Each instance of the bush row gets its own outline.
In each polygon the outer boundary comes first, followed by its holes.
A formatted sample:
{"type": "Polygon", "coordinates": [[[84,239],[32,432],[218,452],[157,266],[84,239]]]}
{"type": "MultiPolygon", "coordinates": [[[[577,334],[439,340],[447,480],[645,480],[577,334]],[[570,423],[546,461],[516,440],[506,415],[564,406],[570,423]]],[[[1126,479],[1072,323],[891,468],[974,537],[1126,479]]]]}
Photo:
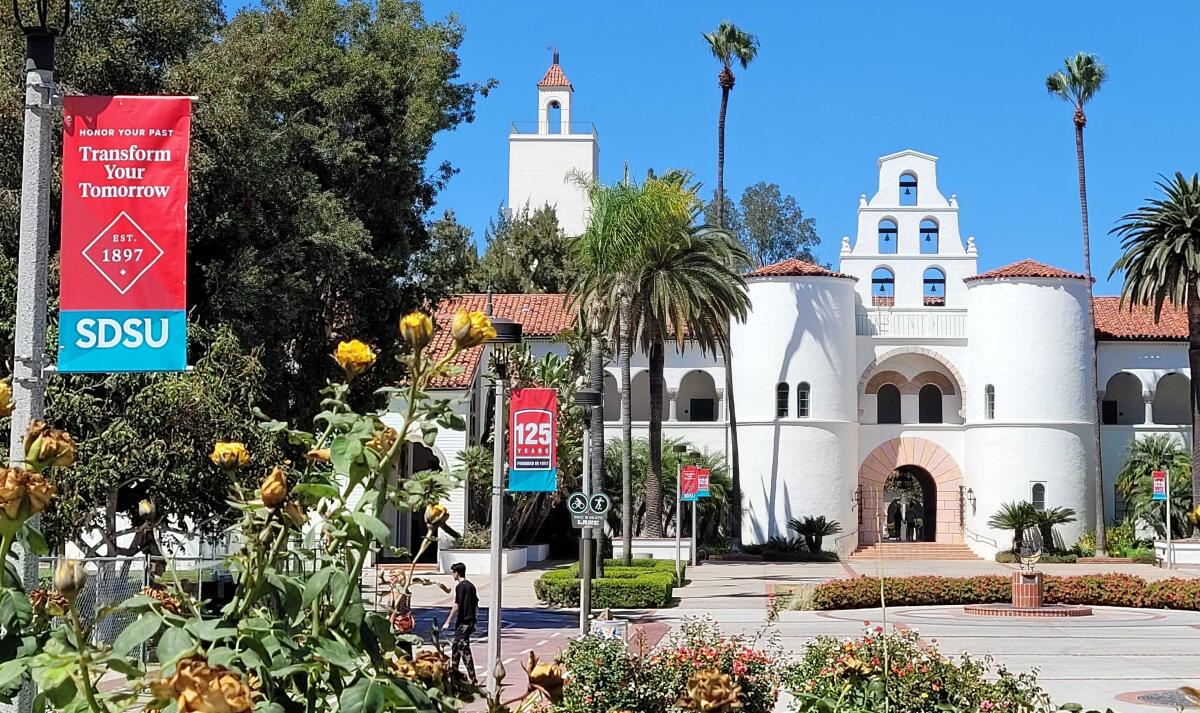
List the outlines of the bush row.
{"type": "MultiPolygon", "coordinates": [[[[1078,557],[1075,553],[1069,552],[1043,552],[1039,560],[1040,564],[1073,564],[1077,562],[1078,557]]],[[[1006,564],[1011,564],[1019,561],[1018,556],[1010,550],[1002,550],[995,555],[995,562],[1006,564]]]]}
{"type": "MultiPolygon", "coordinates": [[[[655,608],[667,606],[671,601],[674,587],[677,583],[675,579],[675,562],[671,560],[633,560],[632,565],[626,566],[615,560],[608,560],[605,564],[604,578],[592,579],[592,607],[597,608],[655,608]]],[[[553,606],[578,606],[580,594],[579,564],[549,570],[535,581],[535,593],[541,603],[553,606]]]]}
{"type": "MultiPolygon", "coordinates": [[[[1051,603],[1191,610],[1200,611],[1200,580],[1171,579],[1149,582],[1139,577],[1122,574],[1105,574],[1061,577],[1045,576],[1044,602],[1051,603]]],[[[985,575],[972,577],[917,576],[884,580],[883,589],[888,606],[951,605],[985,603],[1003,603],[1011,601],[1011,578],[999,575],[985,575]]],[[[813,607],[819,610],[869,608],[880,606],[880,579],[860,576],[853,579],[834,580],[818,585],[813,595],[813,607]]]]}

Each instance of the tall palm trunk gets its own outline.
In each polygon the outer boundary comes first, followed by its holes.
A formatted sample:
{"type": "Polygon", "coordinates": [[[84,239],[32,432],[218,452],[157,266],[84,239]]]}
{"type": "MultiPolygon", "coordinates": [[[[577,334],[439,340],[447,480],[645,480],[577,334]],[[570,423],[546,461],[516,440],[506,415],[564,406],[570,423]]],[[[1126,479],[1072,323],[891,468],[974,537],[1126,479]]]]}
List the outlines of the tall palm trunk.
{"type": "MultiPolygon", "coordinates": [[[[1200,379],[1193,377],[1191,381],[1192,427],[1192,502],[1200,505],[1200,379]]],[[[1190,373],[1194,375],[1200,374],[1200,294],[1194,281],[1189,287],[1187,298],[1187,306],[1189,330],[1189,361],[1190,373]]]]}
{"type": "Polygon", "coordinates": [[[1104,490],[1100,433],[1101,429],[1098,398],[1098,346],[1095,335],[1094,318],[1093,285],[1091,268],[1089,226],[1084,155],[1083,130],[1086,125],[1086,117],[1081,107],[1076,107],[1074,118],[1082,226],[1084,271],[1087,293],[1086,316],[1091,348],[1091,360],[1088,387],[1088,394],[1090,401],[1090,413],[1093,423],[1093,448],[1096,458],[1094,486],[1096,512],[1095,527],[1095,544],[1096,556],[1101,557],[1106,555],[1105,495],[1104,490]]]}
{"type": "Polygon", "coordinates": [[[719,74],[719,84],[722,90],[722,96],[719,114],[718,129],[718,155],[716,191],[717,195],[717,210],[716,214],[718,227],[724,228],[723,215],[723,206],[725,198],[723,187],[724,155],[725,151],[725,133],[727,106],[730,92],[734,85],[734,75],[727,66],[719,74]]]}
{"type": "MultiPolygon", "coordinates": [[[[582,474],[591,480],[591,492],[596,493],[603,492],[603,458],[604,444],[603,407],[591,408],[590,419],[589,447],[590,473],[582,474]]],[[[602,341],[601,335],[594,327],[598,322],[593,320],[593,331],[591,335],[589,376],[591,388],[599,392],[603,390],[604,379],[602,341]]],[[[602,574],[603,558],[599,553],[603,552],[603,528],[598,528],[593,532],[597,543],[596,547],[595,570],[598,577],[602,574]]]]}
{"type": "Polygon", "coordinates": [[[631,340],[629,319],[630,315],[629,291],[622,289],[620,297],[619,349],[618,358],[621,383],[621,411],[622,445],[621,461],[622,477],[622,526],[623,558],[626,565],[632,564],[632,499],[632,431],[630,378],[631,340]]]}
{"type": "Polygon", "coordinates": [[[650,412],[649,430],[648,434],[651,472],[647,477],[644,490],[645,496],[645,514],[643,522],[646,535],[650,537],[663,537],[662,462],[662,434],[665,349],[662,339],[656,336],[650,347],[648,358],[649,364],[650,412]]]}

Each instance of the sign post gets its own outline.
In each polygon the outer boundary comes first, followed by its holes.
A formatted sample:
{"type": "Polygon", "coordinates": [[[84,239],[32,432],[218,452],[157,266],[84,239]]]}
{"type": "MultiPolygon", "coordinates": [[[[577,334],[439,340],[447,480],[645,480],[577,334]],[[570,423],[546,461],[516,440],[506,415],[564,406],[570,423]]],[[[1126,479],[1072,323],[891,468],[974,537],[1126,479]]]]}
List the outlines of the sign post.
{"type": "Polygon", "coordinates": [[[1170,488],[1170,479],[1167,471],[1155,470],[1152,474],[1152,501],[1165,501],[1166,556],[1167,569],[1174,569],[1170,488]]]}
{"type": "Polygon", "coordinates": [[[185,371],[187,354],[186,279],[188,172],[191,99],[187,97],[127,96],[67,96],[64,101],[61,274],[58,372],[69,373],[170,372],[185,371]]]}

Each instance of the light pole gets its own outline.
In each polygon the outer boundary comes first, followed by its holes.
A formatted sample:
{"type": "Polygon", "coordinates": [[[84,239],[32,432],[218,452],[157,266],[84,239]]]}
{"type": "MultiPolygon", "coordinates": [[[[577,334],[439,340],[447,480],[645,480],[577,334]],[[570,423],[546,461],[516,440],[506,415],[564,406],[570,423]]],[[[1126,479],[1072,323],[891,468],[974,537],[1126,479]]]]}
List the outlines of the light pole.
{"type": "Polygon", "coordinates": [[[503,554],[502,543],[504,527],[504,499],[506,430],[506,405],[508,370],[508,346],[522,342],[522,324],[503,318],[492,318],[491,323],[497,334],[490,343],[495,345],[493,353],[493,366],[495,374],[495,389],[493,475],[491,515],[490,561],[491,567],[491,600],[488,616],[488,687],[490,692],[498,694],[499,682],[496,677],[496,670],[501,654],[503,554]]]}
{"type": "Polygon", "coordinates": [[[676,514],[675,518],[676,540],[676,586],[682,585],[682,575],[681,570],[682,566],[681,545],[682,515],[682,462],[687,449],[684,444],[674,444],[671,451],[675,454],[677,465],[676,514]]]}
{"type": "MultiPolygon", "coordinates": [[[[585,527],[581,535],[579,568],[580,582],[580,616],[579,627],[580,635],[586,635],[590,628],[591,596],[594,561],[596,554],[596,541],[593,528],[585,527]]],[[[589,449],[591,419],[595,417],[594,407],[602,404],[602,393],[590,388],[580,388],[575,395],[574,403],[584,409],[585,417],[582,446],[582,462],[581,480],[585,496],[590,504],[593,491],[591,480],[589,449]]]]}

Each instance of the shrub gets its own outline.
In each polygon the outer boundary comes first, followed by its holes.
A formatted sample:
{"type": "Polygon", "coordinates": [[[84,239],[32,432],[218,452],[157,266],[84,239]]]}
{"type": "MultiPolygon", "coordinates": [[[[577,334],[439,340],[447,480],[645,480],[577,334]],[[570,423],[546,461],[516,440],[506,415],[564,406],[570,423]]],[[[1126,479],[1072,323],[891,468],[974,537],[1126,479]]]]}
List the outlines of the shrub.
{"type": "Polygon", "coordinates": [[[1131,549],[1126,552],[1126,556],[1134,563],[1141,564],[1147,564],[1156,565],[1158,560],[1157,556],[1153,548],[1147,547],[1139,547],[1131,549]]]}
{"type": "Polygon", "coordinates": [[[966,654],[954,659],[944,657],[935,649],[921,644],[916,633],[909,631],[886,632],[877,626],[858,639],[844,641],[828,636],[821,636],[808,647],[802,660],[790,668],[786,675],[786,683],[795,697],[794,709],[801,712],[833,710],[860,713],[879,711],[948,711],[1049,710],[1050,701],[1031,673],[1012,674],[1002,666],[994,666],[989,657],[974,658],[966,654]]]}
{"type": "Polygon", "coordinates": [[[1087,532],[1079,538],[1072,549],[1079,557],[1095,557],[1095,537],[1094,532],[1087,532]]]}
{"type": "Polygon", "coordinates": [[[828,520],[823,516],[806,516],[802,519],[793,517],[788,523],[788,528],[803,537],[808,550],[815,553],[821,552],[824,537],[840,533],[843,529],[837,520],[828,520]]]}
{"type": "Polygon", "coordinates": [[[809,546],[804,539],[776,536],[761,544],[744,546],[744,551],[748,554],[761,555],[765,561],[804,562],[837,562],[839,558],[836,552],[827,552],[819,550],[810,550],[809,546]]]}
{"type": "Polygon", "coordinates": [[[650,665],[649,657],[630,655],[623,641],[597,636],[585,636],[574,639],[562,655],[562,661],[568,676],[561,703],[554,710],[563,713],[606,713],[617,710],[645,711],[645,713],[665,713],[671,710],[677,699],[675,680],[665,681],[661,667],[650,665]]]}
{"type": "Polygon", "coordinates": [[[468,523],[465,527],[461,535],[454,541],[453,548],[462,549],[486,549],[490,548],[491,536],[490,527],[481,524],[473,523],[468,523]]]}
{"type": "MultiPolygon", "coordinates": [[[[630,566],[622,566],[618,561],[608,560],[605,567],[605,577],[592,580],[592,606],[598,608],[655,608],[668,606],[672,598],[675,582],[675,562],[670,560],[634,560],[630,566]]],[[[535,581],[535,593],[540,602],[553,606],[578,606],[580,593],[579,566],[575,564],[546,572],[535,581]]]]}
{"type": "MultiPolygon", "coordinates": [[[[1038,563],[1047,564],[1073,564],[1077,562],[1077,555],[1072,552],[1043,552],[1038,563]]],[[[1010,564],[1018,562],[1019,558],[1011,551],[1005,550],[997,553],[994,560],[999,563],[1010,564]]]]}

